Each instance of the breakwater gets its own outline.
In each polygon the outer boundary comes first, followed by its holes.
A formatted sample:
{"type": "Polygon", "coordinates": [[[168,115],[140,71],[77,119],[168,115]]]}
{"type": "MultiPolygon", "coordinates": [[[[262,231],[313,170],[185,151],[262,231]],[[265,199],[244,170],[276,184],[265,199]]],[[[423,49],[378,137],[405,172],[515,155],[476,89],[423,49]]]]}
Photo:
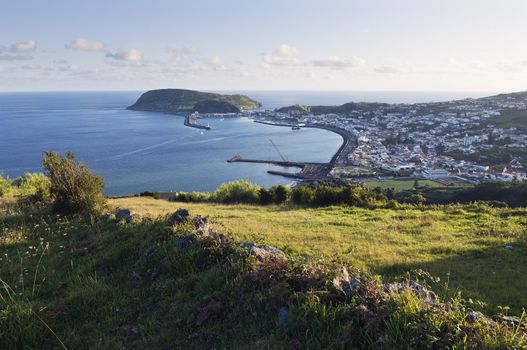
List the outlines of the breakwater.
{"type": "Polygon", "coordinates": [[[190,127],[201,129],[210,130],[211,128],[210,126],[206,126],[198,124],[196,122],[198,118],[196,116],[192,115],[186,115],[185,118],[184,125],[190,127]]]}
{"type": "MultiPolygon", "coordinates": [[[[332,157],[329,162],[330,164],[335,165],[341,165],[347,161],[347,155],[352,152],[357,145],[357,141],[355,137],[349,132],[345,130],[338,128],[329,126],[321,125],[305,125],[300,128],[317,128],[327,130],[336,133],[342,137],[343,142],[339,148],[332,157]]],[[[276,123],[265,121],[258,120],[254,120],[254,122],[262,124],[274,126],[296,127],[299,125],[280,123],[276,123]]]]}
{"type": "MultiPolygon", "coordinates": [[[[276,165],[284,167],[297,167],[302,169],[299,172],[293,173],[271,170],[266,171],[270,174],[305,180],[315,180],[327,177],[335,165],[340,165],[346,163],[348,154],[356,147],[357,141],[348,131],[334,127],[318,125],[305,125],[300,128],[315,128],[324,129],[339,134],[343,139],[343,143],[328,163],[295,162],[285,161],[262,160],[250,159],[245,159],[240,156],[235,156],[228,160],[229,163],[239,162],[256,163],[264,163],[276,165]]],[[[274,126],[297,127],[296,125],[255,120],[254,122],[274,126]]]]}

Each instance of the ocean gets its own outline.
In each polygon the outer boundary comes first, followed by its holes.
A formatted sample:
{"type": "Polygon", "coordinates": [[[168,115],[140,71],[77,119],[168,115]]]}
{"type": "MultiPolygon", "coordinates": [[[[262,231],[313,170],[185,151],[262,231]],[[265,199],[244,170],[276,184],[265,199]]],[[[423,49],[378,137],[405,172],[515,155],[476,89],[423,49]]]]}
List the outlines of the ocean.
{"type": "MultiPolygon", "coordinates": [[[[160,113],[131,111],[125,109],[139,97],[141,92],[54,92],[0,93],[0,173],[12,179],[27,172],[42,171],[41,160],[43,151],[72,152],[94,171],[105,178],[105,194],[110,195],[136,194],[145,191],[210,191],[222,183],[239,179],[246,179],[265,186],[290,183],[290,179],[267,174],[267,170],[278,167],[263,164],[227,163],[227,159],[239,154],[247,158],[280,160],[280,156],[271,144],[271,139],[287,159],[293,161],[327,162],[343,142],[341,137],[329,131],[316,129],[305,129],[294,131],[289,128],[257,124],[246,118],[204,119],[199,122],[212,125],[210,131],[184,127],[182,117],[160,113]]],[[[339,92],[236,91],[246,94],[263,103],[265,108],[273,108],[292,104],[331,105],[354,101],[404,103],[447,100],[457,98],[486,96],[485,93],[339,92]]]]}

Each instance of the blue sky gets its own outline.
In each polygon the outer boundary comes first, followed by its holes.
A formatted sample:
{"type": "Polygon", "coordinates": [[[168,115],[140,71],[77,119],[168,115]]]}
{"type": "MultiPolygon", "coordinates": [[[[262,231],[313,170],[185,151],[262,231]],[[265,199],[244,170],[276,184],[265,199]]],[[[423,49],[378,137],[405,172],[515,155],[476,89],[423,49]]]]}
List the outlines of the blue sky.
{"type": "Polygon", "coordinates": [[[189,1],[169,0],[94,0],[88,1],[66,0],[18,0],[3,2],[0,6],[0,91],[73,90],[141,90],[165,87],[180,87],[211,90],[371,90],[514,91],[527,89],[527,28],[524,24],[527,2],[523,0],[488,1],[484,0],[375,0],[365,1],[343,0],[259,0],[195,0],[189,1]]]}

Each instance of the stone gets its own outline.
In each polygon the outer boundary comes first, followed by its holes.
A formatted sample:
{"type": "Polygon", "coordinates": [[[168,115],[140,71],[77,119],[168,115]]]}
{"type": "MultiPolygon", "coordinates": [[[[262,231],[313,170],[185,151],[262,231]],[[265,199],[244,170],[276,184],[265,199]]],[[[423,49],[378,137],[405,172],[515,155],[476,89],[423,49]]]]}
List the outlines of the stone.
{"type": "Polygon", "coordinates": [[[270,260],[274,260],[287,261],[287,258],[284,252],[274,247],[264,245],[260,245],[253,242],[246,242],[241,244],[242,247],[248,250],[249,254],[254,257],[255,257],[258,262],[262,263],[270,260]]]}
{"type": "Polygon", "coordinates": [[[345,295],[350,297],[354,291],[360,284],[360,279],[356,278],[350,279],[348,271],[345,267],[340,267],[337,276],[335,276],[332,282],[334,287],[345,295]]]}
{"type": "Polygon", "coordinates": [[[437,297],[435,293],[426,289],[426,288],[416,282],[412,280],[406,280],[408,281],[390,283],[385,285],[385,291],[389,293],[399,293],[403,292],[407,288],[411,290],[414,294],[421,298],[424,302],[430,305],[435,305],[437,301],[437,297]]]}
{"type": "Polygon", "coordinates": [[[473,324],[485,318],[485,317],[481,312],[475,311],[470,311],[467,316],[467,321],[471,324],[473,324]]]}
{"type": "Polygon", "coordinates": [[[501,316],[497,319],[507,324],[508,326],[513,327],[517,327],[521,325],[521,319],[515,316],[501,316]]]}
{"type": "Polygon", "coordinates": [[[177,211],[167,217],[167,224],[170,226],[176,226],[180,224],[189,222],[190,218],[190,212],[186,209],[179,208],[177,211]]]}
{"type": "Polygon", "coordinates": [[[129,209],[118,209],[115,215],[115,218],[117,222],[126,221],[124,222],[130,223],[132,219],[132,217],[134,213],[129,209]]]}
{"type": "Polygon", "coordinates": [[[192,219],[193,224],[196,230],[196,233],[200,235],[208,235],[210,230],[210,228],[209,221],[207,217],[197,216],[192,219]]]}

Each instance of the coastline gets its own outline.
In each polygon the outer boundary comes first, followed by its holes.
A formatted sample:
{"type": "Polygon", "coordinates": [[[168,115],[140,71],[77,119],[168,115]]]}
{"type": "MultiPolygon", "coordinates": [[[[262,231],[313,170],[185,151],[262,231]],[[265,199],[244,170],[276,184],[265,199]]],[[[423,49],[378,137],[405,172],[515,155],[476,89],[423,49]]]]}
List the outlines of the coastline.
{"type": "MultiPolygon", "coordinates": [[[[342,155],[346,148],[353,146],[352,143],[356,143],[356,139],[348,132],[344,130],[337,128],[327,126],[317,125],[305,125],[300,128],[317,128],[327,130],[336,133],[342,137],[343,141],[341,145],[332,157],[328,163],[333,166],[338,163],[339,159],[342,155]]],[[[273,126],[292,127],[296,127],[297,125],[282,123],[274,123],[266,121],[256,120],[252,120],[256,123],[268,125],[273,126]]]]}

